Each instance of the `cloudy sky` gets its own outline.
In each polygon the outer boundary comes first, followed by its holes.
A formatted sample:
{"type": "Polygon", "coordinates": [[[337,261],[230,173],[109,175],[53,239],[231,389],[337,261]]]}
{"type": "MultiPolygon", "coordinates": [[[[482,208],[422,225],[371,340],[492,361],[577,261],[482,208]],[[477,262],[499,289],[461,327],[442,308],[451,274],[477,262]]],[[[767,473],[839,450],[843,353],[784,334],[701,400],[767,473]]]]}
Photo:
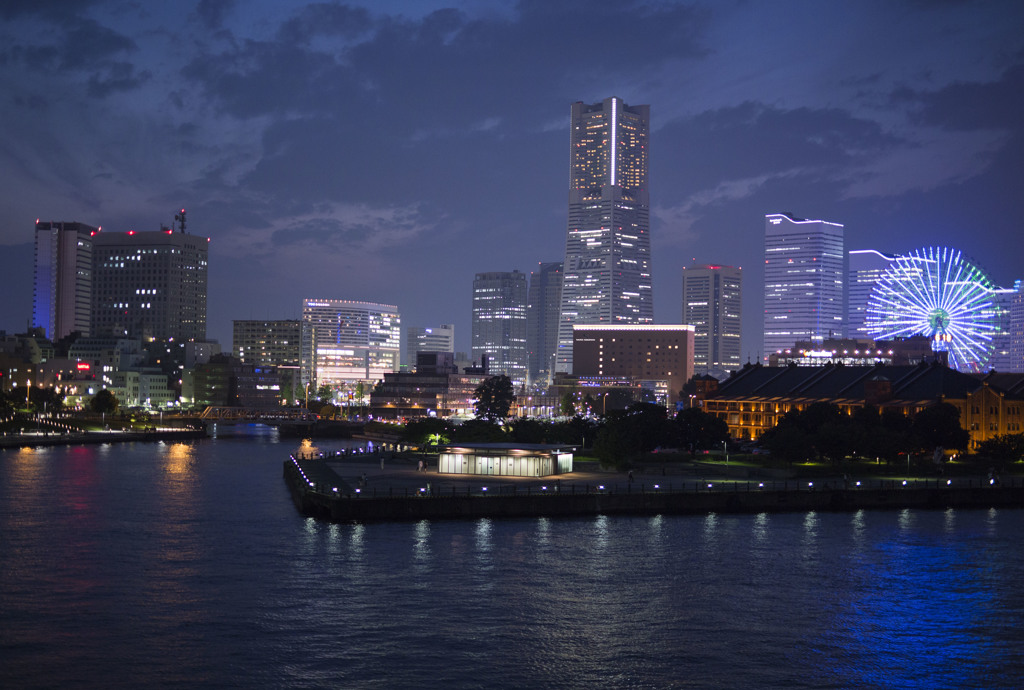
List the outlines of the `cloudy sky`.
{"type": "Polygon", "coordinates": [[[563,258],[567,204],[569,108],[573,101],[595,102],[612,95],[651,107],[651,195],[655,314],[660,323],[680,321],[680,270],[695,260],[744,267],[744,359],[760,352],[764,214],[783,211],[845,223],[848,249],[869,248],[898,252],[940,243],[962,249],[1003,286],[1024,275],[1024,4],[1019,1],[864,0],[853,2],[606,0],[376,0],[342,3],[272,1],[4,0],[0,19],[0,330],[22,331],[31,315],[32,238],[35,219],[86,222],[112,231],[157,229],[185,206],[191,232],[210,237],[209,335],[230,347],[232,318],[298,318],[303,297],[376,301],[398,305],[405,325],[456,324],[458,349],[469,349],[471,283],[475,272],[531,268],[563,258]]]}

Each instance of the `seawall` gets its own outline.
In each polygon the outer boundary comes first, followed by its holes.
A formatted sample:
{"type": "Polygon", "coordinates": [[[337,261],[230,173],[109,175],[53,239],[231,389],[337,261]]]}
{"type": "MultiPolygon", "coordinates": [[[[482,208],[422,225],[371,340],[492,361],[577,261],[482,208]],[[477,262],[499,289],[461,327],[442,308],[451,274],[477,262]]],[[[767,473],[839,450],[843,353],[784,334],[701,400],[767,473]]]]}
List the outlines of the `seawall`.
{"type": "Polygon", "coordinates": [[[485,495],[467,492],[434,496],[404,495],[368,497],[352,492],[322,463],[304,468],[291,459],[284,462],[284,477],[296,506],[302,514],[334,522],[395,521],[438,519],[513,518],[549,516],[632,515],[836,511],[916,508],[920,509],[1024,507],[1024,486],[950,486],[859,488],[767,490],[731,490],[727,489],[678,491],[649,490],[608,493],[599,490],[485,495]]]}
{"type": "Polygon", "coordinates": [[[13,448],[70,445],[136,442],[154,442],[158,441],[171,442],[207,438],[207,432],[203,429],[196,430],[188,429],[176,430],[160,429],[160,430],[141,432],[91,432],[38,435],[28,435],[20,434],[0,437],[0,448],[13,448]]]}

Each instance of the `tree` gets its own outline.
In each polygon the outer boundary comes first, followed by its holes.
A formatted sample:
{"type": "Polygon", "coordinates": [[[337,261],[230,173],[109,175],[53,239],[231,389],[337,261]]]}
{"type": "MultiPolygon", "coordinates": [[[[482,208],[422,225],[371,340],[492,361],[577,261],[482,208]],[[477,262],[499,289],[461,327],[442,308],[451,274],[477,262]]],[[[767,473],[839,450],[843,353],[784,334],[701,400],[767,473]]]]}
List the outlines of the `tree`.
{"type": "Polygon", "coordinates": [[[402,440],[408,443],[421,446],[445,444],[451,440],[455,426],[446,420],[435,417],[425,417],[411,421],[406,424],[402,433],[402,440]]]}
{"type": "Polygon", "coordinates": [[[112,392],[107,389],[102,389],[92,397],[89,402],[89,409],[93,412],[99,414],[112,414],[116,412],[119,406],[119,402],[116,396],[112,392]]]}
{"type": "Polygon", "coordinates": [[[563,416],[570,417],[576,414],[574,393],[570,392],[566,392],[562,397],[560,403],[560,411],[563,416]]]}
{"type": "Polygon", "coordinates": [[[327,384],[321,384],[317,390],[317,398],[324,404],[331,402],[334,392],[331,386],[327,384]]]}
{"type": "Polygon", "coordinates": [[[968,449],[970,438],[970,433],[962,428],[960,422],[960,409],[949,403],[941,402],[925,408],[914,416],[912,421],[911,430],[916,440],[916,449],[925,452],[930,452],[936,447],[963,450],[968,449]]]}
{"type": "Polygon", "coordinates": [[[493,421],[481,418],[466,420],[452,431],[452,442],[502,442],[506,440],[506,436],[499,425],[493,421]]]}
{"type": "Polygon", "coordinates": [[[980,443],[977,449],[977,454],[999,464],[1015,462],[1024,458],[1024,433],[1000,435],[980,443]]]}
{"type": "Polygon", "coordinates": [[[515,395],[511,379],[503,374],[489,378],[482,382],[475,390],[476,401],[475,406],[476,417],[494,422],[503,421],[507,416],[515,399],[515,395]]]}
{"type": "Polygon", "coordinates": [[[678,443],[683,448],[692,450],[719,448],[729,439],[728,423],[696,406],[679,411],[674,419],[678,443]]]}

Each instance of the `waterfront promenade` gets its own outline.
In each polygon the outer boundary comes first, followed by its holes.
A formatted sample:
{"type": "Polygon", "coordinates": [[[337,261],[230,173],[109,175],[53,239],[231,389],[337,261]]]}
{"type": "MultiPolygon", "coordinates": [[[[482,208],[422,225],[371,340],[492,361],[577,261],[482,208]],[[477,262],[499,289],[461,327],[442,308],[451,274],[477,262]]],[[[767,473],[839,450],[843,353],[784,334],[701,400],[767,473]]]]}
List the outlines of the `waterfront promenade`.
{"type": "Polygon", "coordinates": [[[698,474],[634,474],[631,482],[628,474],[588,470],[541,478],[438,474],[433,467],[421,472],[414,461],[386,458],[382,466],[378,457],[352,456],[344,458],[290,458],[284,462],[284,478],[301,513],[336,522],[497,517],[564,516],[606,514],[682,514],[784,512],[820,510],[835,511],[862,509],[1024,507],[1024,481],[1015,477],[1000,482],[983,477],[913,479],[847,478],[841,477],[795,480],[741,480],[698,474]]]}
{"type": "Polygon", "coordinates": [[[205,429],[154,428],[146,431],[101,431],[67,432],[60,433],[51,431],[45,433],[41,432],[0,435],[0,448],[15,448],[132,442],[181,441],[207,437],[205,429]]]}

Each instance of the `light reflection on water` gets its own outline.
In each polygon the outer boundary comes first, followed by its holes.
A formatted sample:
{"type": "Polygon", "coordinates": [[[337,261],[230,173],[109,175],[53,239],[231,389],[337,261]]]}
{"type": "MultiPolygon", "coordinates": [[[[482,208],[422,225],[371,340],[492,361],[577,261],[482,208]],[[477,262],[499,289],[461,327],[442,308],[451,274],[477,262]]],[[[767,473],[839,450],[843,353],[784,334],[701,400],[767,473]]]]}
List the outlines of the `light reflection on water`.
{"type": "Polygon", "coordinates": [[[1023,682],[1015,657],[1024,616],[1017,589],[1024,572],[1024,511],[909,511],[451,521],[336,526],[297,515],[281,479],[282,461],[296,445],[231,439],[226,441],[16,451],[0,453],[0,684],[6,687],[65,684],[261,686],[514,687],[1018,687],[1023,682]]]}

